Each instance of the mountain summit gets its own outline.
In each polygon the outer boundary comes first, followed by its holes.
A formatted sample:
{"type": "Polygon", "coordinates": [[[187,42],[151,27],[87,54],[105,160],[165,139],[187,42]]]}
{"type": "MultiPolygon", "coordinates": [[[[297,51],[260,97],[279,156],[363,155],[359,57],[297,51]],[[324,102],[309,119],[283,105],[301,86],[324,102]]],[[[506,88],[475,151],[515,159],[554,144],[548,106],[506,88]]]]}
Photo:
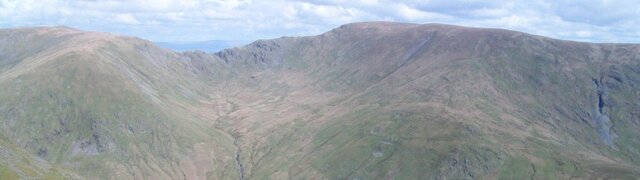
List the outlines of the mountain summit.
{"type": "Polygon", "coordinates": [[[350,23],[316,36],[282,38],[256,41],[248,45],[212,53],[198,52],[174,52],[142,39],[95,32],[86,32],[64,27],[12,29],[0,30],[0,155],[0,178],[131,179],[524,179],[577,179],[602,178],[626,179],[640,176],[640,58],[640,44],[597,44],[559,40],[507,30],[475,28],[438,24],[408,24],[384,22],[350,23]]]}

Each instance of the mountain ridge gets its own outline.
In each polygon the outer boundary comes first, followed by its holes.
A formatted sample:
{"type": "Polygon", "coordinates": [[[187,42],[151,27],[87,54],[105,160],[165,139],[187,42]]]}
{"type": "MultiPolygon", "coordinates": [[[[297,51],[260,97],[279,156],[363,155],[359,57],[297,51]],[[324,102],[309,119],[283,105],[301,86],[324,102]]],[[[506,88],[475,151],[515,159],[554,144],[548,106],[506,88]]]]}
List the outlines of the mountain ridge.
{"type": "MultiPolygon", "coordinates": [[[[558,40],[514,31],[431,24],[426,25],[374,22],[347,24],[317,36],[259,40],[242,47],[227,49],[215,53],[193,52],[178,53],[156,46],[151,41],[102,33],[87,33],[65,28],[41,29],[0,30],[0,83],[4,90],[0,91],[0,117],[4,136],[17,146],[47,161],[89,178],[114,176],[118,178],[205,179],[280,179],[303,178],[332,179],[358,178],[375,179],[427,179],[521,178],[544,179],[553,178],[627,178],[639,176],[640,142],[633,139],[640,135],[633,130],[640,125],[637,99],[640,80],[640,44],[599,44],[558,40]],[[6,35],[16,31],[37,31],[26,35],[6,35]]],[[[1,162],[9,169],[25,177],[42,177],[44,173],[29,175],[12,162],[1,162]]]]}

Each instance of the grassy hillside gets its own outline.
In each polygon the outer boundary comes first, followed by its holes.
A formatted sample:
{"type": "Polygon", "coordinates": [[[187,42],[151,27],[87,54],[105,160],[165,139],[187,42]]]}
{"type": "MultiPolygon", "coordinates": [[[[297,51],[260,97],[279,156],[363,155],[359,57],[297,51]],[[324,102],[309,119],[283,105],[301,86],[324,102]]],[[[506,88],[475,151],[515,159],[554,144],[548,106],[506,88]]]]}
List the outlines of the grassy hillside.
{"type": "MultiPolygon", "coordinates": [[[[189,98],[200,98],[196,92],[181,96],[176,95],[181,88],[190,85],[182,79],[188,77],[171,77],[171,70],[167,67],[180,68],[145,55],[145,46],[154,46],[149,43],[136,39],[105,34],[83,33],[67,29],[35,29],[31,33],[51,33],[42,41],[54,41],[61,37],[54,37],[58,31],[68,31],[79,34],[61,40],[54,46],[48,48],[33,56],[24,59],[2,74],[0,97],[2,103],[0,110],[3,121],[3,133],[17,145],[45,160],[73,170],[89,178],[151,178],[216,177],[237,176],[233,174],[223,174],[224,170],[235,169],[235,163],[232,158],[235,152],[229,136],[224,132],[206,127],[210,124],[196,116],[187,114],[180,104],[187,103],[189,98]],[[75,44],[68,48],[65,44],[75,44]]],[[[159,55],[171,55],[174,53],[158,51],[159,55]]],[[[42,38],[24,40],[35,43],[42,38]]]]}

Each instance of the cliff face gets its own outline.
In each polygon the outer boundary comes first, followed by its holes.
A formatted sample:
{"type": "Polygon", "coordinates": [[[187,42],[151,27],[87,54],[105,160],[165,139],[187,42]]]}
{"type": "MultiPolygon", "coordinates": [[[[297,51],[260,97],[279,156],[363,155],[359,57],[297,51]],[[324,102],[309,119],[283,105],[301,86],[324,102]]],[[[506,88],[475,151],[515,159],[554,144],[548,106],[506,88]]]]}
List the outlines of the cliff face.
{"type": "MultiPolygon", "coordinates": [[[[83,176],[91,177],[221,179],[308,178],[327,179],[460,179],[531,178],[535,179],[604,177],[621,178],[640,176],[640,145],[638,129],[640,125],[640,46],[629,44],[593,44],[558,40],[505,30],[470,28],[438,24],[425,25],[372,22],[345,25],[318,36],[261,40],[239,48],[228,49],[212,54],[201,52],[176,53],[156,46],[148,41],[102,33],[83,32],[66,28],[13,29],[0,31],[0,113],[2,134],[17,150],[2,146],[12,152],[28,152],[32,157],[83,176]]],[[[33,178],[12,161],[0,161],[7,171],[33,178]]]]}

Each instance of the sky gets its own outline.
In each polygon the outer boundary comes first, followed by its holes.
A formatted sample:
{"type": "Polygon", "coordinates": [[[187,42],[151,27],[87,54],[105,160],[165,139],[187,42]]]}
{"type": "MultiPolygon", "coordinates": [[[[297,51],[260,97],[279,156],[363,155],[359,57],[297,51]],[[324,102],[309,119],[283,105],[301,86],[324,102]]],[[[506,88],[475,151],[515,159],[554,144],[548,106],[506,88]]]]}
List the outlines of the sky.
{"type": "Polygon", "coordinates": [[[347,23],[367,21],[386,21],[416,23],[442,23],[476,27],[502,28],[562,39],[595,42],[640,43],[640,0],[577,0],[573,1],[561,0],[429,0],[242,0],[65,0],[0,0],[0,28],[11,28],[37,26],[68,26],[84,30],[109,32],[140,37],[154,41],[163,42],[219,40],[250,40],[276,38],[283,36],[296,36],[317,35],[347,23]]]}

